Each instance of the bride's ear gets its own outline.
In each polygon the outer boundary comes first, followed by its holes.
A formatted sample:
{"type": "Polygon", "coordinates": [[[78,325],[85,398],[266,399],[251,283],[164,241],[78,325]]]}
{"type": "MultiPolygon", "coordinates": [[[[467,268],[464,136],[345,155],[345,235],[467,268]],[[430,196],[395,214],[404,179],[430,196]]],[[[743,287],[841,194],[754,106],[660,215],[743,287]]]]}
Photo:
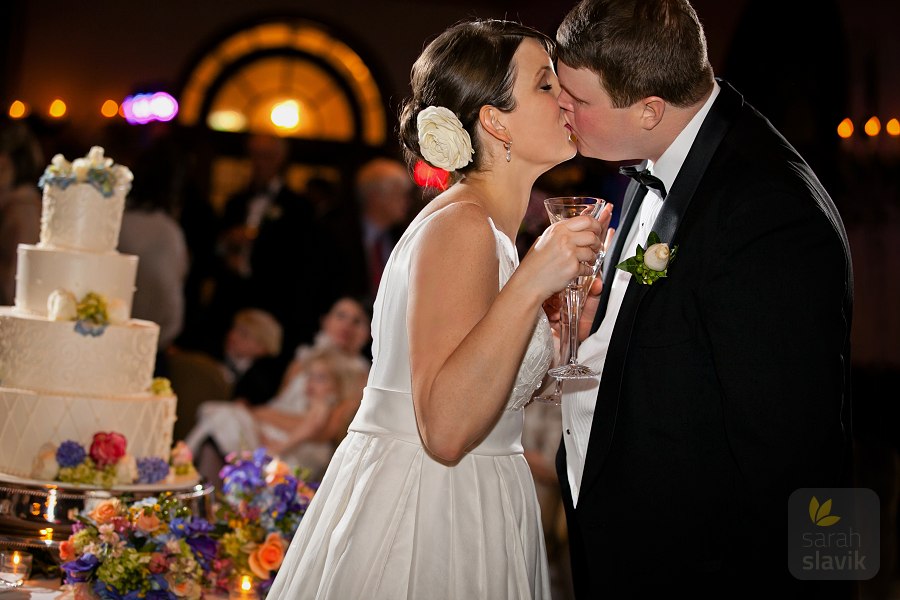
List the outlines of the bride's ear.
{"type": "Polygon", "coordinates": [[[484,132],[505,144],[512,142],[511,136],[504,123],[505,114],[494,106],[486,105],[479,110],[479,122],[484,132]]]}

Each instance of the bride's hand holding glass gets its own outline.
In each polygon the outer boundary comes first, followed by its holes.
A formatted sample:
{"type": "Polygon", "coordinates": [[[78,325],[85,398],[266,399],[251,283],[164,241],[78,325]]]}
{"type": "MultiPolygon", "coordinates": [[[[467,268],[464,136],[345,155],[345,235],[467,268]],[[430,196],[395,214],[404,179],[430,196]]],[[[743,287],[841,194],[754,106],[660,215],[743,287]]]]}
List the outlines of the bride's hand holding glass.
{"type": "Polygon", "coordinates": [[[538,239],[523,260],[517,273],[525,278],[541,299],[547,298],[566,288],[572,278],[588,276],[593,273],[593,266],[598,253],[602,248],[601,235],[604,225],[599,221],[588,216],[581,216],[551,224],[538,239]]]}

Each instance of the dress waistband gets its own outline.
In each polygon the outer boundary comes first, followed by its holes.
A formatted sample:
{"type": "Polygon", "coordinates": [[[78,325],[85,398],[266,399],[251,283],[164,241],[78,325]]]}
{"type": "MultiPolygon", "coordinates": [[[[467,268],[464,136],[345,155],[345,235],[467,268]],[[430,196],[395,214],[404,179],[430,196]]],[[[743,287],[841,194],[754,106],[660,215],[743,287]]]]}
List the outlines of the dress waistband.
{"type": "MultiPolygon", "coordinates": [[[[365,387],[361,404],[348,430],[374,435],[391,437],[415,444],[422,445],[416,422],[412,397],[410,393],[365,387]]],[[[490,433],[475,447],[468,451],[468,454],[494,456],[500,456],[523,453],[521,438],[524,411],[510,411],[504,410],[490,433]]]]}

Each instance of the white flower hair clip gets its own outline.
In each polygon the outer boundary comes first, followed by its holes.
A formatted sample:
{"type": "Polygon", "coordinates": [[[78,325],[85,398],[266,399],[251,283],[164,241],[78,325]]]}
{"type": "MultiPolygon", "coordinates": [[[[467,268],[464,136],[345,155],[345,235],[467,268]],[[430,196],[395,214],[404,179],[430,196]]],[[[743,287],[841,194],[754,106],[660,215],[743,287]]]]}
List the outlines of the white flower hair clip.
{"type": "Polygon", "coordinates": [[[470,136],[455,113],[445,107],[437,106],[429,106],[418,113],[417,118],[418,141],[421,154],[431,165],[449,171],[453,171],[464,167],[470,163],[474,154],[470,136]]]}

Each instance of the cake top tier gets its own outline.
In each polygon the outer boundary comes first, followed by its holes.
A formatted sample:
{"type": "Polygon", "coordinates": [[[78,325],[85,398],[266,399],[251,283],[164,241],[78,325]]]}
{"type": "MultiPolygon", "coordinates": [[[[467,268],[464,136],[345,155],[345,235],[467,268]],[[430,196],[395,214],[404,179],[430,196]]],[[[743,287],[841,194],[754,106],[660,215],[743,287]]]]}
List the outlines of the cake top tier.
{"type": "Polygon", "coordinates": [[[43,201],[39,247],[86,252],[108,253],[116,251],[126,195],[130,191],[133,175],[127,167],[114,164],[112,159],[105,157],[103,148],[94,146],[86,157],[77,159],[70,163],[58,153],[47,168],[39,183],[43,188],[43,201]]]}
{"type": "Polygon", "coordinates": [[[43,188],[47,186],[56,186],[64,189],[75,183],[86,183],[97,189],[103,196],[108,198],[117,192],[126,195],[130,190],[133,179],[132,173],[128,167],[114,163],[112,159],[104,156],[104,148],[97,146],[93,146],[85,158],[78,158],[70,163],[62,154],[56,154],[40,179],[39,186],[43,188]]]}

